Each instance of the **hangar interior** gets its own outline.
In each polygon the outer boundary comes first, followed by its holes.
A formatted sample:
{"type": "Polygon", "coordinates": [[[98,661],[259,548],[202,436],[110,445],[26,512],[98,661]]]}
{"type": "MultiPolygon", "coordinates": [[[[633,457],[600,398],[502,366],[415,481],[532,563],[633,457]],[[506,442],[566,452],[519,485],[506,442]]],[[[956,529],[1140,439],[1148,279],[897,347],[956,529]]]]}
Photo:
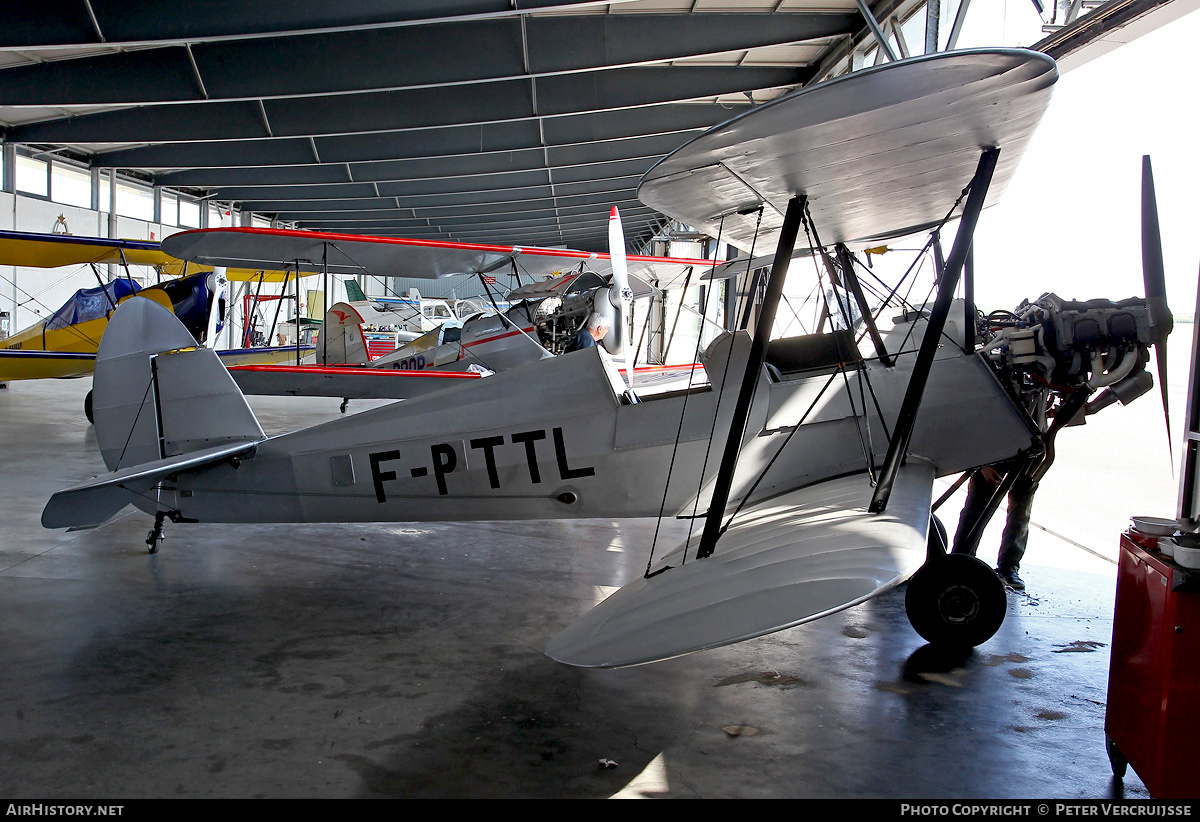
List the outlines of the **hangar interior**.
{"type": "MultiPolygon", "coordinates": [[[[1146,799],[1151,795],[1135,771],[1115,779],[1103,737],[1115,567],[1110,559],[1038,531],[1030,540],[1038,592],[1010,592],[1002,631],[975,652],[947,656],[926,645],[907,623],[902,590],[779,634],[650,665],[610,671],[569,668],[542,655],[547,639],[642,569],[640,548],[661,528],[681,537],[681,522],[587,520],[367,525],[177,525],[155,555],[145,551],[146,516],[129,510],[99,529],[45,531],[37,518],[52,492],[103,470],[94,431],[79,411],[92,380],[12,382],[2,393],[4,519],[0,520],[0,647],[4,648],[0,789],[12,798],[423,797],[643,798],[1146,799]]],[[[10,230],[156,241],[182,230],[228,224],[460,242],[606,250],[609,208],[621,209],[629,253],[727,259],[741,252],[645,206],[635,196],[639,178],[665,155],[713,126],[795,89],[909,56],[984,45],[1029,47],[1053,56],[1063,72],[1196,9],[1196,1],[884,0],[466,0],[422,2],[108,4],[90,0],[54,12],[22,0],[9,4],[0,38],[1,224],[10,230]]],[[[8,333],[40,320],[95,276],[0,265],[8,333]]],[[[336,418],[337,400],[255,397],[250,402],[268,435],[336,418]]],[[[393,271],[359,277],[366,294],[481,297],[477,282],[410,280],[393,271]]],[[[293,297],[299,314],[345,298],[345,289],[293,297]]],[[[749,292],[748,277],[724,297],[749,292]]]]}

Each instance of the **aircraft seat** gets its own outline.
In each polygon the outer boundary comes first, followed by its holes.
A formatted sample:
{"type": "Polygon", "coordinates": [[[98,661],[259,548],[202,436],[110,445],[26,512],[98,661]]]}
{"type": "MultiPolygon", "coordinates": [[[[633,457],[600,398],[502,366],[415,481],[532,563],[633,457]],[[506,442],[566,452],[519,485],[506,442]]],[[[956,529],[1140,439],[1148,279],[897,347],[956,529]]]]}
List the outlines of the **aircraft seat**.
{"type": "Polygon", "coordinates": [[[855,365],[863,361],[852,330],[840,329],[829,333],[807,335],[773,340],[768,346],[766,360],[769,369],[774,368],[782,376],[791,376],[819,372],[827,373],[845,364],[855,365]]]}

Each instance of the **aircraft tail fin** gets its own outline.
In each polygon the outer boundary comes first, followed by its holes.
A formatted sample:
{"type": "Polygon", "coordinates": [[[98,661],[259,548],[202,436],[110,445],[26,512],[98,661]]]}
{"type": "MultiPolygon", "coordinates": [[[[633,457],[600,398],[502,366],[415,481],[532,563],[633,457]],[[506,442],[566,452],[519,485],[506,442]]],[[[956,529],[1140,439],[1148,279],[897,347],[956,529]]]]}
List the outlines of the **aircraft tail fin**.
{"type": "Polygon", "coordinates": [[[367,301],[368,299],[357,280],[351,279],[345,279],[344,284],[347,294],[347,299],[349,302],[362,301],[367,301]]]}
{"type": "Polygon", "coordinates": [[[134,298],[122,303],[110,319],[97,354],[93,392],[93,411],[97,438],[106,466],[112,471],[236,443],[258,442],[266,438],[246,400],[213,350],[196,347],[195,340],[173,313],[150,300],[134,298]]]}
{"type": "Polygon", "coordinates": [[[340,302],[331,306],[325,313],[319,334],[315,342],[316,362],[322,365],[369,362],[371,358],[363,330],[363,319],[359,311],[352,305],[340,302]]]}

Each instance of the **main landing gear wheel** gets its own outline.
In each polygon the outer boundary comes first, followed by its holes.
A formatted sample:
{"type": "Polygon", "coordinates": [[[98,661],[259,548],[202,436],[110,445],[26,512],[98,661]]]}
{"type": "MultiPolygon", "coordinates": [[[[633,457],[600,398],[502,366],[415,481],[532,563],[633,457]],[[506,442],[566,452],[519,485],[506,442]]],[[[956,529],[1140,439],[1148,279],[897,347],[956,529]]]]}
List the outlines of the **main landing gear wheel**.
{"type": "Polygon", "coordinates": [[[94,424],[93,399],[93,390],[89,390],[86,395],[84,401],[84,412],[87,419],[90,423],[94,424]]]}
{"type": "Polygon", "coordinates": [[[906,613],[914,629],[931,644],[954,648],[969,648],[977,646],[991,638],[1003,623],[1007,608],[1007,599],[1003,582],[987,564],[976,558],[965,554],[947,554],[931,557],[909,580],[905,598],[906,613]]]}

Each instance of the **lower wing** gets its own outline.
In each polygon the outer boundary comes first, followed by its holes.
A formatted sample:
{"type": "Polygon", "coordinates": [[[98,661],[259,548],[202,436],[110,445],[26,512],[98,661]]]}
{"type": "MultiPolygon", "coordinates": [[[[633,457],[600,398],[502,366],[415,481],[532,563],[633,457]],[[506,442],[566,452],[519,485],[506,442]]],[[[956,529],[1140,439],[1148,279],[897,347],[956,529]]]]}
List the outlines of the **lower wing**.
{"type": "Polygon", "coordinates": [[[0,349],[0,381],[53,378],[77,377],[92,373],[95,363],[95,353],[78,353],[30,350],[20,350],[0,349]]]}
{"type": "Polygon", "coordinates": [[[831,479],[747,507],[721,537],[712,556],[695,560],[696,535],[657,565],[670,569],[630,582],[554,638],[545,652],[559,662],[586,667],[615,667],[647,663],[733,643],[801,624],[852,606],[901,584],[925,561],[934,471],[930,465],[912,458],[900,471],[886,511],[876,515],[866,511],[874,489],[865,473],[831,479]]]}
{"type": "Polygon", "coordinates": [[[424,371],[406,371],[359,367],[262,365],[258,366],[232,366],[228,370],[244,394],[259,395],[322,396],[349,399],[406,399],[481,378],[476,372],[424,371]]]}

